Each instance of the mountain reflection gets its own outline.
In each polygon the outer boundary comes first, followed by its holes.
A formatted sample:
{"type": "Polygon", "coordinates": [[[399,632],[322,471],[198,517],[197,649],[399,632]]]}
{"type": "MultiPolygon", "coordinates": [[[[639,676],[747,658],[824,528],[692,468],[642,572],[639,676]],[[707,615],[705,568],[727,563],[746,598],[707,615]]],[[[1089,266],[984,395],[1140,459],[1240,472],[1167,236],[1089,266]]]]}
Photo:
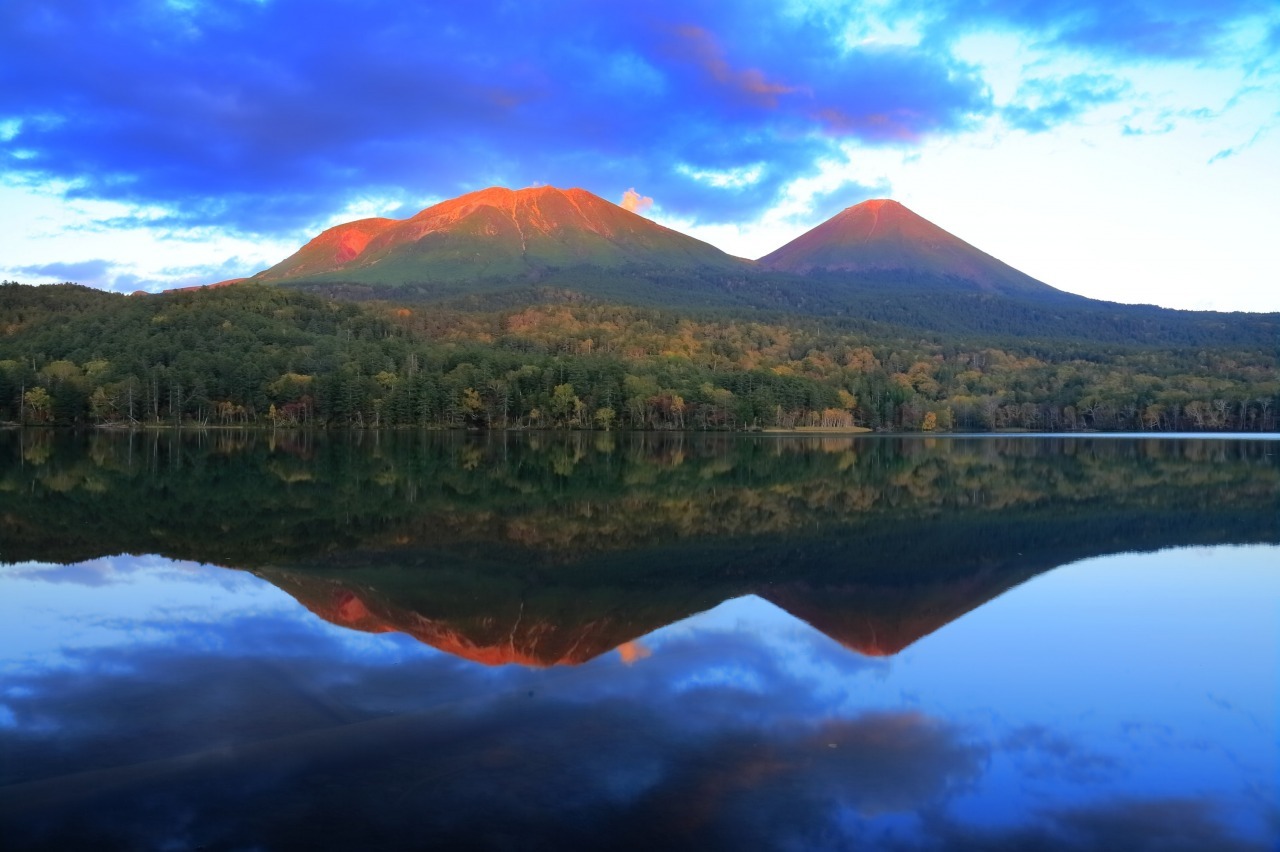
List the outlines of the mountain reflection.
{"type": "Polygon", "coordinates": [[[1087,556],[1188,545],[1280,541],[1280,464],[1274,442],[1133,438],[789,438],[670,435],[510,435],[217,433],[121,435],[26,432],[0,434],[0,451],[9,461],[0,473],[0,559],[72,563],[119,552],[152,553],[246,569],[281,588],[328,622],[367,632],[399,631],[459,657],[486,664],[577,665],[726,600],[754,594],[793,614],[852,650],[875,657],[896,652],[1033,576],[1087,556]]]}
{"type": "Polygon", "coordinates": [[[940,801],[981,774],[989,747],[969,741],[958,727],[914,710],[867,710],[833,714],[764,638],[711,630],[668,641],[667,653],[647,667],[571,671],[557,682],[520,668],[491,673],[440,655],[379,663],[361,658],[337,641],[317,642],[292,622],[234,617],[215,625],[171,626],[172,639],[152,646],[87,651],[73,671],[56,668],[11,679],[15,724],[0,728],[0,745],[12,759],[0,775],[0,825],[17,847],[72,848],[240,848],[229,841],[254,836],[256,848],[364,848],[378,843],[446,848],[598,848],[761,848],[818,839],[811,831],[828,831],[834,804],[875,814],[910,810],[940,801]],[[687,673],[719,668],[734,659],[749,681],[710,688],[687,683],[687,673]],[[285,656],[251,649],[295,648],[285,656]],[[430,695],[405,684],[429,684],[430,695]],[[244,655],[258,664],[246,675],[244,655]]]}
{"type": "MultiPolygon", "coordinates": [[[[607,659],[555,670],[479,667],[407,642],[370,642],[356,632],[327,629],[290,606],[262,606],[270,587],[233,573],[236,587],[200,612],[166,618],[145,604],[107,619],[124,641],[77,649],[73,659],[10,668],[2,699],[9,715],[0,728],[0,831],[12,849],[618,848],[623,849],[1167,849],[1261,850],[1276,831],[1253,824],[1269,812],[1244,793],[1269,777],[1256,757],[1272,732],[1245,721],[1177,712],[1178,696],[1218,685],[1187,686],[1185,670],[1158,681],[1157,700],[1095,705],[1090,686],[1113,699],[1122,689],[1096,678],[1100,659],[1124,670],[1147,656],[1124,657],[1144,641],[1075,643],[1078,654],[1036,680],[1007,640],[991,637],[978,675],[965,655],[933,645],[933,673],[913,679],[911,668],[843,653],[755,601],[741,599],[650,637],[655,652],[638,665],[607,659]],[[902,698],[923,681],[934,695],[922,702],[902,698]],[[1153,746],[1135,729],[1167,727],[1153,746]],[[1186,755],[1198,762],[1185,779],[1176,772],[1186,755]],[[1141,775],[1147,762],[1157,765],[1158,783],[1141,775]],[[1212,724],[1215,748],[1205,749],[1204,724],[1212,724]],[[1019,699],[1032,679],[1030,710],[1019,699]],[[937,670],[961,672],[950,684],[937,670]]],[[[1178,629],[1189,612],[1176,610],[1144,640],[1162,662],[1183,661],[1200,640],[1178,629]]],[[[226,581],[225,571],[187,566],[188,600],[226,581]]],[[[111,570],[136,580],[174,570],[156,560],[119,559],[111,570]]],[[[1248,631],[1222,631],[1220,648],[1238,652],[1250,638],[1248,631]]],[[[1130,609],[1100,625],[1109,637],[1135,615],[1130,609]]],[[[84,620],[97,604],[87,595],[67,612],[84,620]]],[[[1257,575],[1236,573],[1234,584],[1257,596],[1257,575]]],[[[1238,678],[1249,683],[1267,663],[1245,654],[1252,663],[1238,678]]],[[[1223,548],[1221,569],[1240,561],[1223,548]]]]}

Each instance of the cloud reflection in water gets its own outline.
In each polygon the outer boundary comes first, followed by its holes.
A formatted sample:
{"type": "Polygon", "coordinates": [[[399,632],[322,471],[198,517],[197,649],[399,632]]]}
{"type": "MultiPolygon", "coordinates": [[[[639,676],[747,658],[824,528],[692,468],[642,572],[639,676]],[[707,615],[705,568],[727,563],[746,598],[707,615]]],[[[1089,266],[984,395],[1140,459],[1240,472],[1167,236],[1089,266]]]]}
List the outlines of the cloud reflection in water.
{"type": "MultiPolygon", "coordinates": [[[[1006,705],[1022,663],[1016,650],[992,655],[993,637],[1020,610],[1035,613],[1032,583],[889,660],[860,657],[756,598],[739,599],[644,638],[648,656],[604,655],[582,666],[542,670],[474,665],[394,635],[368,636],[320,622],[266,583],[218,569],[120,557],[63,610],[30,607],[24,623],[47,647],[5,645],[5,661],[24,660],[4,682],[0,826],[19,848],[343,847],[434,845],[440,847],[829,848],[862,845],[884,848],[1083,849],[1118,843],[1127,848],[1264,848],[1275,798],[1250,802],[1226,787],[1207,792],[1183,776],[1155,785],[1140,766],[1198,753],[1207,779],[1220,774],[1221,755],[1191,748],[1175,726],[1160,749],[1117,750],[1120,739],[1094,736],[1119,720],[1072,720],[1028,697],[1006,705]],[[984,700],[963,689],[964,669],[980,665],[980,681],[1004,686],[984,700]],[[93,622],[96,632],[65,642],[55,629],[69,620],[93,622]],[[986,659],[958,658],[979,648],[986,629],[986,659]],[[953,681],[932,675],[946,666],[957,673],[953,681]],[[904,708],[904,690],[919,698],[904,708]],[[39,668],[40,652],[56,662],[39,668]]],[[[5,588],[36,596],[40,577],[62,591],[72,573],[13,565],[0,573],[5,588]]],[[[1155,701],[1146,718],[1126,721],[1155,726],[1166,720],[1155,701]]],[[[1274,742],[1264,723],[1252,743],[1274,742]]]]}

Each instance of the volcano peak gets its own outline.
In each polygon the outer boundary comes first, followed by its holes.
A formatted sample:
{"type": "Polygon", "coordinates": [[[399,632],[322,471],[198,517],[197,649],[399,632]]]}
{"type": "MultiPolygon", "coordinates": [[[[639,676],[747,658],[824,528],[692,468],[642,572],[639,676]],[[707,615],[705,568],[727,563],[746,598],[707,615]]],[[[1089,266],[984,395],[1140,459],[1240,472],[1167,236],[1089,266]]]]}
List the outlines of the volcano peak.
{"type": "Polygon", "coordinates": [[[629,266],[663,270],[740,269],[746,264],[708,244],[662,226],[580,188],[561,189],[545,185],[514,190],[496,185],[438,203],[405,220],[371,219],[341,225],[325,231],[285,261],[258,275],[260,279],[290,281],[323,279],[373,283],[393,283],[535,276],[542,270],[587,267],[606,270],[629,266]]]}
{"type": "Polygon", "coordinates": [[[1029,277],[936,225],[893,199],[879,198],[853,205],[759,260],[759,265],[772,270],[802,274],[818,271],[871,275],[896,274],[901,280],[916,283],[931,281],[938,285],[1010,295],[1058,298],[1060,291],[1029,277]]]}

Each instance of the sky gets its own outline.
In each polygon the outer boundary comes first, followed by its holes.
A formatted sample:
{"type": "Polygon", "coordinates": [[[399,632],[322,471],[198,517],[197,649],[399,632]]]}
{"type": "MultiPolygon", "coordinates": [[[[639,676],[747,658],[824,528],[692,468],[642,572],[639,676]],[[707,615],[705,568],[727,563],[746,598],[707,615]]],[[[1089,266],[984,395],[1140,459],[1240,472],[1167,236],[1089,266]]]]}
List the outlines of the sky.
{"type": "Polygon", "coordinates": [[[35,283],[69,280],[117,291],[157,290],[252,274],[283,259],[325,227],[368,216],[406,217],[433,203],[491,185],[581,187],[742,257],[759,258],[844,208],[870,198],[893,197],[936,224],[1048,284],[1094,298],[1188,309],[1280,311],[1280,283],[1270,251],[1280,224],[1280,10],[1274,0],[934,0],[735,0],[482,2],[464,3],[355,0],[6,0],[0,7],[0,278],[35,283]]]}

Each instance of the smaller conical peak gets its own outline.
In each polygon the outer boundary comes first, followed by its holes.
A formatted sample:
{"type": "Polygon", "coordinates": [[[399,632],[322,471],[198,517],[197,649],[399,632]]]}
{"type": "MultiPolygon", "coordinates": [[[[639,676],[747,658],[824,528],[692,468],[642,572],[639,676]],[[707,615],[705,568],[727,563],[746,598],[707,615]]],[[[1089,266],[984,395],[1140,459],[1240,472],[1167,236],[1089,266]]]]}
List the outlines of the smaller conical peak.
{"type": "Polygon", "coordinates": [[[934,241],[945,232],[893,199],[882,198],[868,200],[847,208],[809,233],[816,235],[825,233],[843,240],[880,241],[885,239],[934,241]]]}

